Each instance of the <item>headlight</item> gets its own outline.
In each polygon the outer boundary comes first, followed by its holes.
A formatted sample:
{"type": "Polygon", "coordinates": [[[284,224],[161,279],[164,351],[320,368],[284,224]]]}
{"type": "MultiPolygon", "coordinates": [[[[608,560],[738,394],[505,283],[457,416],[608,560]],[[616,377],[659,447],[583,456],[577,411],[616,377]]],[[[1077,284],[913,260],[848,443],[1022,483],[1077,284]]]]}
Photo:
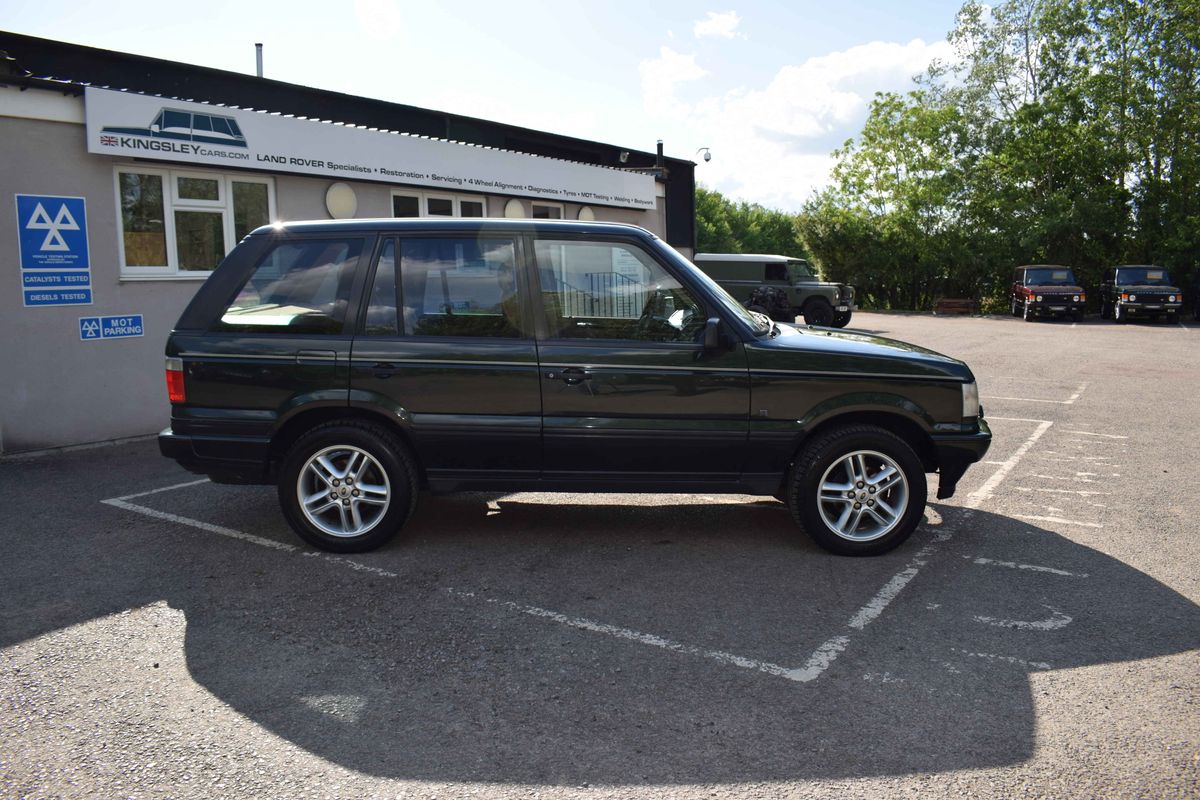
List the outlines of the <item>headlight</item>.
{"type": "Polygon", "coordinates": [[[1170,295],[1169,298],[1169,302],[1175,302],[1176,300],[1176,296],[1174,295],[1170,295]]]}
{"type": "Polygon", "coordinates": [[[1043,299],[1044,298],[1040,295],[1037,295],[1035,299],[1037,302],[1041,302],[1043,299]]]}
{"type": "Polygon", "coordinates": [[[1081,297],[1080,295],[1076,295],[1074,296],[1073,297],[1073,302],[1079,302],[1081,301],[1081,297]]]}
{"type": "Polygon", "coordinates": [[[1133,294],[1129,294],[1129,301],[1132,302],[1136,302],[1137,300],[1137,296],[1133,294]]]}
{"type": "Polygon", "coordinates": [[[962,383],[962,416],[964,419],[978,417],[980,408],[978,387],[976,382],[962,383]]]}

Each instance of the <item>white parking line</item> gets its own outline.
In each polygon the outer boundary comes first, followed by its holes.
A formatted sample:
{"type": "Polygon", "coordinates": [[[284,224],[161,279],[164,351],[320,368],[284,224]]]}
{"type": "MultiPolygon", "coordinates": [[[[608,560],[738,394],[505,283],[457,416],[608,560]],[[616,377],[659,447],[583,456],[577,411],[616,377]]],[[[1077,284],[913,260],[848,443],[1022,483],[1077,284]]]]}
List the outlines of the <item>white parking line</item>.
{"type": "Polygon", "coordinates": [[[1114,493],[1103,491],[1081,490],[1058,489],[1047,487],[1013,487],[1018,491],[1027,492],[1038,491],[1050,493],[1071,494],[1087,497],[1089,496],[1110,495],[1114,493]]]}
{"type": "Polygon", "coordinates": [[[956,648],[951,648],[952,652],[957,652],[970,657],[980,658],[1014,664],[1026,668],[1030,668],[1044,670],[1049,670],[1052,668],[1050,664],[1043,662],[1038,662],[1028,661],[1014,657],[985,653],[977,653],[963,650],[956,648]]]}
{"type": "Polygon", "coordinates": [[[1075,392],[1067,400],[1059,400],[1032,398],[1017,397],[1013,396],[997,396],[981,395],[981,399],[998,400],[1005,400],[1023,402],[1030,402],[1045,403],[1067,405],[1073,405],[1079,398],[1088,385],[1084,383],[1079,385],[1075,392]]]}
{"type": "Polygon", "coordinates": [[[986,420],[991,421],[993,420],[1006,421],[1029,422],[1034,423],[1044,423],[1048,420],[1028,418],[1015,418],[1003,417],[987,416],[986,420]]]}
{"type": "Polygon", "coordinates": [[[1124,440],[1129,438],[1128,436],[1099,433],[1077,430],[1068,430],[1065,432],[1089,436],[1093,436],[1114,439],[1124,440]]]}
{"type": "MultiPolygon", "coordinates": [[[[939,544],[950,539],[954,532],[952,524],[945,524],[936,539],[917,553],[905,568],[895,575],[862,607],[847,621],[847,627],[860,631],[881,615],[886,608],[917,575],[937,550],[939,544]]],[[[1010,458],[1003,462],[981,488],[969,494],[963,507],[962,524],[969,522],[975,511],[981,504],[991,497],[993,492],[1034,444],[1048,431],[1054,422],[1043,420],[1010,458]]],[[[809,660],[812,670],[807,680],[813,680],[832,664],[836,658],[849,645],[849,638],[843,634],[831,638],[821,645],[809,660]]]]}
{"type": "Polygon", "coordinates": [[[523,614],[550,620],[566,626],[601,634],[679,653],[703,657],[733,666],[755,670],[772,675],[797,680],[791,676],[801,671],[751,659],[720,651],[707,650],[684,644],[653,635],[577,617],[572,617],[542,608],[481,596],[471,592],[447,589],[447,593],[456,597],[477,600],[523,614]]]}
{"type": "Polygon", "coordinates": [[[995,560],[981,557],[962,556],[966,559],[972,560],[974,564],[981,565],[996,566],[1020,570],[1048,573],[1065,577],[1088,578],[1086,573],[1075,573],[1055,568],[1043,566],[1024,564],[1016,562],[995,560]]]}
{"type": "Polygon", "coordinates": [[[974,508],[989,498],[997,486],[1002,482],[1021,459],[1029,450],[1049,429],[1054,424],[1048,420],[1039,425],[1035,430],[1010,458],[1006,460],[996,472],[978,489],[968,496],[968,506],[974,508]],[[976,501],[974,506],[970,505],[972,499],[976,501]]]}
{"type": "Polygon", "coordinates": [[[1076,526],[1094,528],[1098,529],[1103,527],[1103,524],[1071,520],[1060,517],[1017,514],[1013,514],[1013,516],[1022,519],[1055,523],[1076,526]]]}
{"type": "MultiPolygon", "coordinates": [[[[851,642],[847,634],[835,635],[818,647],[800,668],[789,668],[724,652],[695,647],[654,635],[562,614],[550,610],[477,595],[471,592],[447,589],[454,596],[476,599],[520,613],[542,618],[573,627],[675,652],[689,654],[803,683],[815,680],[829,668],[851,642]]],[[[206,482],[202,479],[101,501],[110,506],[285,552],[300,552],[298,547],[220,526],[131,503],[130,499],[193,486],[206,482]]],[[[918,552],[904,569],[895,575],[862,607],[848,620],[847,627],[858,632],[875,620],[915,577],[942,543],[950,539],[953,532],[947,524],[932,541],[918,552]]],[[[1054,423],[1042,419],[1035,430],[1010,458],[1004,462],[979,490],[969,494],[963,506],[962,522],[967,522],[1029,450],[1054,423]]],[[[317,558],[395,579],[398,574],[327,553],[303,552],[304,556],[317,558]]]]}
{"type": "Polygon", "coordinates": [[[984,616],[974,616],[974,621],[991,626],[1012,629],[1032,631],[1045,631],[1062,629],[1072,622],[1072,617],[1048,606],[1044,606],[1053,613],[1051,617],[1044,620],[1029,621],[1006,619],[984,616]]]}

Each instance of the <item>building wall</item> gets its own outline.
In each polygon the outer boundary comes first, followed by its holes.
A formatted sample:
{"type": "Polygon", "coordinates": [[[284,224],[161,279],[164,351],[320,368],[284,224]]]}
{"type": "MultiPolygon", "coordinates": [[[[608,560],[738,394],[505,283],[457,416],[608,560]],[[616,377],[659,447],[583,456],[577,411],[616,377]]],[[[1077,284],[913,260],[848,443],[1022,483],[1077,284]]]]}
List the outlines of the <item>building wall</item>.
{"type": "MultiPolygon", "coordinates": [[[[132,161],[87,153],[81,99],[35,90],[24,93],[0,86],[0,140],[6,143],[5,159],[0,159],[0,202],[10,204],[0,218],[0,326],[6,346],[0,348],[0,454],[156,433],[169,424],[170,408],[166,397],[163,355],[166,336],[203,279],[121,279],[114,165],[132,161]],[[15,194],[85,197],[93,296],[93,305],[23,307],[15,194]],[[139,337],[81,341],[79,317],[143,314],[146,335],[139,337]]],[[[283,220],[326,219],[325,194],[334,179],[274,174],[276,213],[283,220]]],[[[357,217],[390,217],[392,192],[406,187],[367,182],[349,182],[358,197],[357,217]]],[[[662,236],[666,229],[663,198],[655,212],[592,206],[597,219],[641,225],[662,236]]],[[[501,217],[509,197],[489,195],[487,214],[501,217]]],[[[576,219],[580,206],[566,203],[563,218],[576,219]]],[[[173,166],[161,161],[146,164],[158,168],[173,166]]],[[[521,199],[528,215],[531,200],[521,199]]]]}

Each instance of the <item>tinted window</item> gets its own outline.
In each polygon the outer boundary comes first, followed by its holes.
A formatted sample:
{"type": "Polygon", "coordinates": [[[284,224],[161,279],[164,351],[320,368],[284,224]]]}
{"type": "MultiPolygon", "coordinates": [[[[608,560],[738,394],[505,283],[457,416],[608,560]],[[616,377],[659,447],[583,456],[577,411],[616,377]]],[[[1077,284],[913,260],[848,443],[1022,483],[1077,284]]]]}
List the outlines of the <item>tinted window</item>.
{"type": "Polygon", "coordinates": [[[466,336],[523,337],[516,277],[513,243],[511,239],[409,238],[400,242],[400,264],[404,330],[406,334],[420,336],[466,336]]]}
{"type": "Polygon", "coordinates": [[[1070,269],[1058,268],[1038,268],[1026,270],[1026,283],[1030,285],[1073,285],[1077,283],[1075,277],[1070,269]]]}
{"type": "Polygon", "coordinates": [[[162,113],[162,128],[174,128],[191,129],[191,114],[183,112],[166,110],[162,113]]]}
{"type": "Polygon", "coordinates": [[[765,266],[765,280],[770,281],[788,281],[787,265],[783,263],[767,263],[765,266]]]}
{"type": "Polygon", "coordinates": [[[544,305],[552,337],[670,342],[695,342],[706,324],[702,307],[680,283],[638,247],[629,244],[539,240],[535,247],[544,305]]]}
{"type": "Polygon", "coordinates": [[[383,248],[375,273],[364,326],[365,335],[386,336],[397,336],[399,331],[398,322],[397,288],[395,266],[395,244],[390,239],[383,248]]]}
{"type": "Polygon", "coordinates": [[[363,245],[362,239],[337,239],[333,240],[302,240],[278,243],[266,254],[215,326],[217,330],[254,331],[292,333],[336,333],[341,331],[345,318],[353,276],[363,245]]]}
{"type": "Polygon", "coordinates": [[[1170,283],[1169,275],[1165,269],[1152,267],[1123,267],[1118,269],[1118,283],[1126,285],[1138,284],[1147,285],[1161,284],[1165,285],[1170,283]]]}

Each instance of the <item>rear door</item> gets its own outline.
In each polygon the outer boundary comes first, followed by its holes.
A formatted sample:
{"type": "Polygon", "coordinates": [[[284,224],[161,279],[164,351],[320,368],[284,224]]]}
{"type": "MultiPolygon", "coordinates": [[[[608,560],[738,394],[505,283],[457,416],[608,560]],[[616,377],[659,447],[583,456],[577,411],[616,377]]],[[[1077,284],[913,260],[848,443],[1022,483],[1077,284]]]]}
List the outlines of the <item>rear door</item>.
{"type": "Polygon", "coordinates": [[[749,385],[746,357],[740,342],[716,352],[707,352],[701,344],[705,322],[712,312],[672,274],[670,268],[637,240],[542,236],[532,245],[545,320],[539,343],[543,413],[544,476],[550,481],[584,481],[592,486],[643,479],[655,482],[701,483],[737,480],[741,470],[748,433],[749,385]]]}
{"type": "Polygon", "coordinates": [[[539,387],[537,357],[525,280],[518,268],[520,243],[512,234],[405,233],[382,240],[359,336],[354,341],[351,376],[351,404],[389,414],[406,426],[430,482],[440,489],[468,485],[472,480],[536,480],[541,467],[539,387]]]}

